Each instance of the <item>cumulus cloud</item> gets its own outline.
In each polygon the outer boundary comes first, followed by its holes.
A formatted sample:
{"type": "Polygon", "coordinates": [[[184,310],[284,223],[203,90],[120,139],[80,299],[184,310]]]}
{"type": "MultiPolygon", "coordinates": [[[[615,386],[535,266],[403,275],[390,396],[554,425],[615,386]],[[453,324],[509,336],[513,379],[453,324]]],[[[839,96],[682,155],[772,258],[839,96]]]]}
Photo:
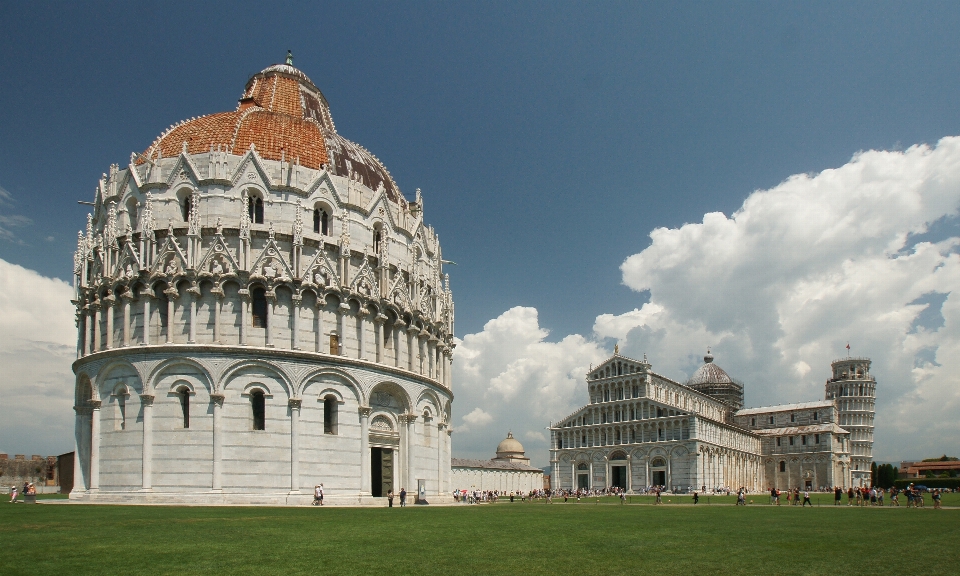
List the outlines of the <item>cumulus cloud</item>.
{"type": "Polygon", "coordinates": [[[0,367],[0,444],[0,452],[51,455],[73,450],[73,380],[71,364],[75,358],[76,333],[73,308],[70,301],[73,296],[73,289],[63,281],[42,276],[35,272],[0,259],[0,367]]]}
{"type": "Polygon", "coordinates": [[[709,212],[700,223],[653,230],[649,247],[627,258],[621,267],[624,284],[649,298],[642,307],[622,315],[601,314],[593,327],[597,337],[618,339],[625,354],[647,353],[657,372],[683,381],[695,369],[705,348],[711,344],[718,364],[745,383],[747,404],[783,403],[821,398],[831,361],[845,355],[848,340],[855,355],[871,356],[879,388],[875,456],[879,461],[923,456],[958,450],[960,399],[960,238],[956,227],[960,193],[960,138],[950,136],[934,146],[915,146],[903,152],[871,151],[857,154],[845,165],[813,175],[795,175],[770,190],[753,192],[732,216],[709,212]]]}
{"type": "Polygon", "coordinates": [[[549,332],[539,326],[537,309],[527,307],[516,307],[487,322],[481,332],[467,335],[457,342],[454,366],[455,417],[454,452],[458,457],[491,458],[498,443],[512,430],[515,437],[524,438],[524,447],[535,465],[543,466],[548,463],[548,443],[543,428],[588,401],[584,376],[591,364],[598,362],[607,355],[598,343],[579,335],[570,335],[557,342],[548,341],[549,332]],[[455,414],[464,414],[458,421],[455,414]]]}

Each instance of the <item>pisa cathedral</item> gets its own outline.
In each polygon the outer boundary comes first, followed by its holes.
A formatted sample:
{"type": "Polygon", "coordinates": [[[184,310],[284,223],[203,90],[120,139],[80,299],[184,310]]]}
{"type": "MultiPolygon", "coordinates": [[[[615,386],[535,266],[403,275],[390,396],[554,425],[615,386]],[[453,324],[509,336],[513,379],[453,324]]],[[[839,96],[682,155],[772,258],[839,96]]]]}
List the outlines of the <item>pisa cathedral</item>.
{"type": "Polygon", "coordinates": [[[729,377],[708,351],[703,364],[687,383],[675,382],[652,371],[651,364],[616,354],[587,374],[589,403],[551,426],[551,453],[552,481],[556,488],[590,489],[616,487],[635,492],[655,485],[680,492],[745,487],[751,491],[764,491],[770,488],[812,490],[837,486],[862,486],[870,484],[876,384],[870,373],[869,358],[847,358],[834,361],[823,401],[743,409],[743,386],[729,377]]]}
{"type": "Polygon", "coordinates": [[[424,221],[424,203],[418,190],[414,201],[407,200],[383,164],[366,149],[337,133],[325,96],[288,56],[286,64],[272,65],[249,79],[235,110],[190,119],[168,128],[142,153],[132,155],[126,168],[113,165],[97,185],[93,208],[75,254],[75,300],[78,328],[78,358],[75,362],[75,482],[71,499],[94,501],[150,501],[210,503],[309,503],[314,485],[323,482],[328,500],[358,503],[401,489],[433,499],[449,495],[454,303],[438,237],[424,221]]]}

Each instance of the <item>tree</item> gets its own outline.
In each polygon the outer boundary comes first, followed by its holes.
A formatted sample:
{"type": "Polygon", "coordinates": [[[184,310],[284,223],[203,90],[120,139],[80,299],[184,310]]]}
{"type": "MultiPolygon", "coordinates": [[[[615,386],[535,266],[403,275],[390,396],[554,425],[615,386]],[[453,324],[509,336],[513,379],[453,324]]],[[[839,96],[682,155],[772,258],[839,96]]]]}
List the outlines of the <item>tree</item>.
{"type": "Polygon", "coordinates": [[[876,462],[871,462],[871,486],[877,486],[878,478],[878,467],[876,462]]]}

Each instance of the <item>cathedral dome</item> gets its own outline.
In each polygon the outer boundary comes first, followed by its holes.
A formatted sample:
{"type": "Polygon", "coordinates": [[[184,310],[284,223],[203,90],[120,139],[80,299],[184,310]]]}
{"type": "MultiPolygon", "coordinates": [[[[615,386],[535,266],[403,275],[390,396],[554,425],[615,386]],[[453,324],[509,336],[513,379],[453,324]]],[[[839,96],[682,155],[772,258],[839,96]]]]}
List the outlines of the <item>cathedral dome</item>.
{"type": "Polygon", "coordinates": [[[525,450],[521,443],[512,436],[512,432],[508,432],[507,437],[499,443],[496,450],[497,458],[501,459],[522,458],[525,456],[525,450]]]}
{"type": "Polygon", "coordinates": [[[321,92],[303,72],[292,66],[292,56],[288,56],[287,63],[269,66],[248,80],[237,108],[233,111],[216,113],[189,119],[172,126],[159,136],[142,155],[138,163],[157,156],[170,157],[182,153],[195,154],[218,150],[241,155],[252,146],[261,158],[278,161],[282,160],[313,169],[325,167],[334,174],[350,178],[376,191],[381,185],[391,201],[406,204],[398,187],[383,164],[365,148],[342,137],[336,131],[327,101],[321,92]]]}
{"type": "Polygon", "coordinates": [[[686,383],[688,387],[715,398],[737,409],[743,408],[743,385],[733,380],[722,368],[713,363],[714,358],[709,349],[704,357],[704,363],[686,383]]]}
{"type": "Polygon", "coordinates": [[[704,364],[698,369],[687,383],[689,386],[693,386],[707,384],[722,384],[733,383],[732,378],[721,368],[717,365],[713,363],[714,357],[709,351],[704,357],[704,364]]]}

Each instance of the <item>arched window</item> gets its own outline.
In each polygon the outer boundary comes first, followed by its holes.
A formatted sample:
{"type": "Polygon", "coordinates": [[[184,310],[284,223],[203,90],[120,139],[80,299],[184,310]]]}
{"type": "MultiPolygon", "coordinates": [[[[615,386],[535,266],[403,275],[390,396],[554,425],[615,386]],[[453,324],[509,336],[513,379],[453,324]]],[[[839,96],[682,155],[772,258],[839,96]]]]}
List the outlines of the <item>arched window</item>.
{"type": "Polygon", "coordinates": [[[252,292],[252,305],[253,327],[260,328],[267,328],[267,302],[265,294],[265,290],[261,287],[255,287],[252,292]]]}
{"type": "Polygon", "coordinates": [[[254,390],[250,395],[253,420],[253,430],[265,430],[265,397],[262,390],[254,390]]]}
{"type": "Polygon", "coordinates": [[[177,389],[177,393],[181,406],[183,421],[183,428],[187,430],[190,426],[190,392],[189,388],[185,386],[182,386],[177,389]]]}
{"type": "Polygon", "coordinates": [[[313,220],[314,232],[325,235],[330,235],[329,224],[329,217],[325,209],[321,208],[315,208],[313,212],[313,220]]]}
{"type": "Polygon", "coordinates": [[[323,425],[325,434],[337,435],[337,430],[338,406],[336,397],[331,396],[324,397],[324,406],[323,425]]]}
{"type": "Polygon", "coordinates": [[[257,195],[251,195],[248,199],[248,215],[251,222],[258,224],[263,224],[264,220],[264,213],[263,200],[257,195]]]}
{"type": "Polygon", "coordinates": [[[190,220],[191,202],[191,198],[189,195],[185,195],[181,203],[181,207],[183,219],[184,222],[188,222],[190,220]]]}
{"type": "Polygon", "coordinates": [[[779,464],[779,471],[781,472],[785,472],[786,461],[780,461],[779,464]]]}
{"type": "Polygon", "coordinates": [[[373,245],[374,243],[374,253],[379,255],[381,248],[381,241],[382,235],[381,230],[378,228],[374,230],[373,245]]]}
{"type": "Polygon", "coordinates": [[[335,333],[331,333],[329,343],[329,354],[334,355],[339,355],[340,351],[339,336],[335,333]]]}

